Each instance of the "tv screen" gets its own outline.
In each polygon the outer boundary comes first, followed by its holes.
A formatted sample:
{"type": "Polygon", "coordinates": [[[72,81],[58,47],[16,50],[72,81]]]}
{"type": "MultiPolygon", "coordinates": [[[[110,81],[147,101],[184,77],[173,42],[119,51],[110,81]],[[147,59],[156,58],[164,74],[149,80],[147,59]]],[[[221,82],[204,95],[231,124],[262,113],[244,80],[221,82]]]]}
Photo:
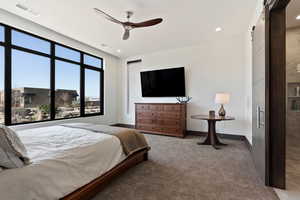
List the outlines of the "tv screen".
{"type": "Polygon", "coordinates": [[[184,67],[180,67],[182,68],[175,68],[159,70],[151,71],[141,72],[142,96],[145,97],[181,97],[185,96],[185,78],[184,67]]]}

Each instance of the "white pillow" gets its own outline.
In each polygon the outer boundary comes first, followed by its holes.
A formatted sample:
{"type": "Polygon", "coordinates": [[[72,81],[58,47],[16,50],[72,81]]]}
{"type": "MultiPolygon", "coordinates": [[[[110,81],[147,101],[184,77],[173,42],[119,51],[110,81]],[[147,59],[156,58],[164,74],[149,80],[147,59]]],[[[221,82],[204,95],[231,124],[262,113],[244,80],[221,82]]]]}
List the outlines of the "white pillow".
{"type": "Polygon", "coordinates": [[[11,129],[3,125],[0,125],[0,167],[11,169],[9,168],[18,168],[22,167],[27,164],[29,164],[29,158],[28,158],[26,149],[24,145],[21,141],[16,133],[11,129]]]}

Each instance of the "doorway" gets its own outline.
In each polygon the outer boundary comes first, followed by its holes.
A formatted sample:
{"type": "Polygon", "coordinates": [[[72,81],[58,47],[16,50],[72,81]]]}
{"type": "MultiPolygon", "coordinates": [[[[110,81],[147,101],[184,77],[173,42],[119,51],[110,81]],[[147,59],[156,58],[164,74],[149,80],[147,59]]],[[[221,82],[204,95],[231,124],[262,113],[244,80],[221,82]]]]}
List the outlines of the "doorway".
{"type": "Polygon", "coordinates": [[[286,117],[287,109],[286,104],[287,100],[286,95],[287,88],[286,87],[286,8],[290,0],[265,0],[265,6],[264,13],[260,20],[263,22],[264,29],[254,29],[254,35],[253,50],[258,44],[263,44],[265,48],[262,53],[253,52],[253,81],[258,77],[263,76],[262,82],[265,84],[260,87],[261,92],[257,92],[253,84],[253,127],[253,138],[252,153],[255,165],[261,177],[261,179],[265,181],[266,185],[282,189],[286,189],[286,117]],[[254,100],[259,99],[261,102],[254,100]],[[259,37],[255,37],[256,33],[259,37]],[[255,71],[255,68],[260,69],[255,71]]]}
{"type": "Polygon", "coordinates": [[[286,188],[285,195],[290,199],[300,199],[300,0],[291,0],[286,9],[286,188]]]}

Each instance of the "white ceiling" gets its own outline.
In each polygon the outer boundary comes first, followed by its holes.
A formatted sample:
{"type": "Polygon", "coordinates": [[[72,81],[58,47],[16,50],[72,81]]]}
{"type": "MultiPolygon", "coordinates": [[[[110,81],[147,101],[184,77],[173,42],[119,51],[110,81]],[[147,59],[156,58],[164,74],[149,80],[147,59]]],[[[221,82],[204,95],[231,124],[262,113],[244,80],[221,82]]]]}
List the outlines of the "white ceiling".
{"type": "Polygon", "coordinates": [[[300,20],[296,20],[296,17],[300,15],[300,1],[298,0],[292,0],[289,4],[287,8],[287,13],[286,11],[287,19],[287,26],[288,28],[292,28],[295,27],[300,26],[300,20]]]}
{"type": "Polygon", "coordinates": [[[256,6],[257,0],[84,0],[0,0],[0,4],[1,8],[47,27],[55,31],[122,58],[163,50],[200,44],[208,40],[213,40],[219,38],[231,37],[238,34],[245,33],[248,29],[249,23],[256,6]],[[125,20],[125,11],[132,9],[135,13],[131,21],[137,22],[153,18],[160,17],[164,19],[163,23],[153,27],[141,29],[136,29],[131,32],[131,38],[125,42],[122,39],[123,30],[121,26],[110,22],[104,19],[93,11],[94,6],[101,9],[115,17],[121,20],[125,20]],[[16,3],[22,3],[40,14],[36,16],[15,7],[16,3]],[[222,27],[223,31],[216,33],[215,31],[216,27],[222,27]],[[100,44],[108,44],[106,48],[100,44]],[[121,53],[116,51],[120,49],[121,53]]]}

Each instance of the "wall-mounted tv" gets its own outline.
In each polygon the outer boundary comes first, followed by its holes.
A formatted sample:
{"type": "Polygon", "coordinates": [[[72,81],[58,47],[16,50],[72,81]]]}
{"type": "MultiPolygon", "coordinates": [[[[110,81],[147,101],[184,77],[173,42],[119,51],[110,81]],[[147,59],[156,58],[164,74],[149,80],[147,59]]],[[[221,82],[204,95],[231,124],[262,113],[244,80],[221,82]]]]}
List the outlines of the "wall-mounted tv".
{"type": "Polygon", "coordinates": [[[185,76],[184,67],[179,67],[181,68],[174,68],[151,71],[149,71],[141,72],[142,95],[142,97],[182,97],[186,96],[185,87],[185,76]]]}

